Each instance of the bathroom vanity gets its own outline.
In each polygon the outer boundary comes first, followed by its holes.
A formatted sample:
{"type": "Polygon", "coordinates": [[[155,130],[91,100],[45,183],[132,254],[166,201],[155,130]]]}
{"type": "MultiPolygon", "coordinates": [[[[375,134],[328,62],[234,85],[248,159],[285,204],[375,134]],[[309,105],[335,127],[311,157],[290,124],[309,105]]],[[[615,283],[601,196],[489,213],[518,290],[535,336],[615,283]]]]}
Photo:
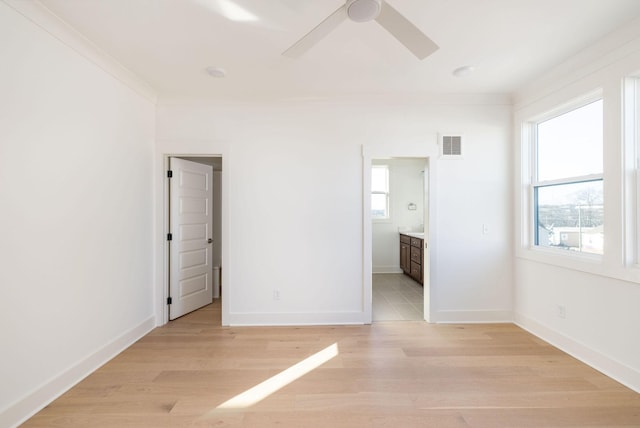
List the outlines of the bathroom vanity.
{"type": "Polygon", "coordinates": [[[423,259],[424,237],[424,233],[415,233],[408,232],[404,233],[400,233],[400,266],[403,272],[421,284],[423,284],[423,259]]]}

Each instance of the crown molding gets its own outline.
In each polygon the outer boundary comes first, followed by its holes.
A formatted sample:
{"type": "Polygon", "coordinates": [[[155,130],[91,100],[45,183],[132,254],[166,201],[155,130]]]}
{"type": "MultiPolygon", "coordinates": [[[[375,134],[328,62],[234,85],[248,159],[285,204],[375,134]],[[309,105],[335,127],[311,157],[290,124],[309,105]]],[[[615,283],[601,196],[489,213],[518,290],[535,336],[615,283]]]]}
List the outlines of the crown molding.
{"type": "Polygon", "coordinates": [[[158,98],[155,89],[144,80],[123,65],[79,32],[46,8],[40,1],[34,0],[27,1],[23,0],[0,0],[18,13],[73,50],[86,59],[90,61],[140,95],[155,104],[158,98]]]}

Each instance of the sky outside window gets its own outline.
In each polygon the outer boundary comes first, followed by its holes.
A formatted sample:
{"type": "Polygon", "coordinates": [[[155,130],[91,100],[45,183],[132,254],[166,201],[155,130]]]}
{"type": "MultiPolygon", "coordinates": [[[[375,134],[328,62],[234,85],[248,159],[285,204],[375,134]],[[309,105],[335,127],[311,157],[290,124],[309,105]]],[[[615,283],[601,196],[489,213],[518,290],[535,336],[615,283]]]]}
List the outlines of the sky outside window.
{"type": "Polygon", "coordinates": [[[371,180],[372,195],[371,199],[372,209],[372,217],[375,219],[385,219],[389,217],[388,206],[389,176],[389,171],[387,165],[373,165],[371,171],[371,180]]]}
{"type": "Polygon", "coordinates": [[[538,182],[571,177],[577,177],[602,173],[603,165],[602,143],[603,139],[603,103],[601,99],[580,108],[540,123],[537,126],[538,182]]]}

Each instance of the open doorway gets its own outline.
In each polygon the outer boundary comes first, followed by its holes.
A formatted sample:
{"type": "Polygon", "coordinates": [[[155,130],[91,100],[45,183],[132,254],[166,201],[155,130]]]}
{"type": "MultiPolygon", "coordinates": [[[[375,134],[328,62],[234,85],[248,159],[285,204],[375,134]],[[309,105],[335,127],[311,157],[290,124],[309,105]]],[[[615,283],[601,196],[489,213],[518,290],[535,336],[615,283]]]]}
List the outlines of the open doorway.
{"type": "Polygon", "coordinates": [[[167,319],[174,319],[208,304],[221,297],[222,241],[222,157],[212,156],[168,156],[166,160],[167,168],[166,205],[165,210],[167,238],[166,267],[167,319]]]}
{"type": "Polygon", "coordinates": [[[425,300],[424,286],[425,280],[425,231],[428,220],[428,197],[427,192],[428,162],[426,158],[387,158],[371,160],[371,212],[372,278],[372,321],[416,321],[426,319],[424,310],[425,300]]]}
{"type": "MultiPolygon", "coordinates": [[[[428,322],[436,322],[435,316],[436,312],[436,282],[437,274],[434,260],[437,249],[436,229],[430,227],[430,223],[434,224],[436,220],[436,211],[435,207],[436,193],[437,162],[432,161],[438,156],[437,136],[433,134],[433,141],[422,141],[418,144],[412,141],[364,145],[362,149],[363,163],[363,287],[363,322],[372,323],[373,287],[373,232],[372,207],[371,201],[372,197],[372,168],[375,160],[400,159],[420,159],[424,167],[420,169],[423,182],[423,245],[421,270],[423,298],[423,319],[428,322]]],[[[397,268],[400,272],[400,258],[399,230],[395,231],[397,238],[396,244],[388,244],[390,252],[397,245],[398,257],[397,268]]],[[[404,206],[408,211],[410,201],[404,206]]]]}

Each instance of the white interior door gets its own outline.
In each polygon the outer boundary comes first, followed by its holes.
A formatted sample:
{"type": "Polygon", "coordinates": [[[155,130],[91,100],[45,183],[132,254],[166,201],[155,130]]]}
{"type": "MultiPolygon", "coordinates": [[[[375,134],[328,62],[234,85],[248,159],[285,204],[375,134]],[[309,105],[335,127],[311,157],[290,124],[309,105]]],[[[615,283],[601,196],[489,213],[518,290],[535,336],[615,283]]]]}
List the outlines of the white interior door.
{"type": "Polygon", "coordinates": [[[170,303],[169,308],[169,319],[172,320],[212,302],[212,230],[213,226],[212,213],[212,183],[213,167],[177,158],[169,158],[172,176],[169,180],[170,204],[170,232],[172,236],[170,241],[169,286],[170,303]]]}

